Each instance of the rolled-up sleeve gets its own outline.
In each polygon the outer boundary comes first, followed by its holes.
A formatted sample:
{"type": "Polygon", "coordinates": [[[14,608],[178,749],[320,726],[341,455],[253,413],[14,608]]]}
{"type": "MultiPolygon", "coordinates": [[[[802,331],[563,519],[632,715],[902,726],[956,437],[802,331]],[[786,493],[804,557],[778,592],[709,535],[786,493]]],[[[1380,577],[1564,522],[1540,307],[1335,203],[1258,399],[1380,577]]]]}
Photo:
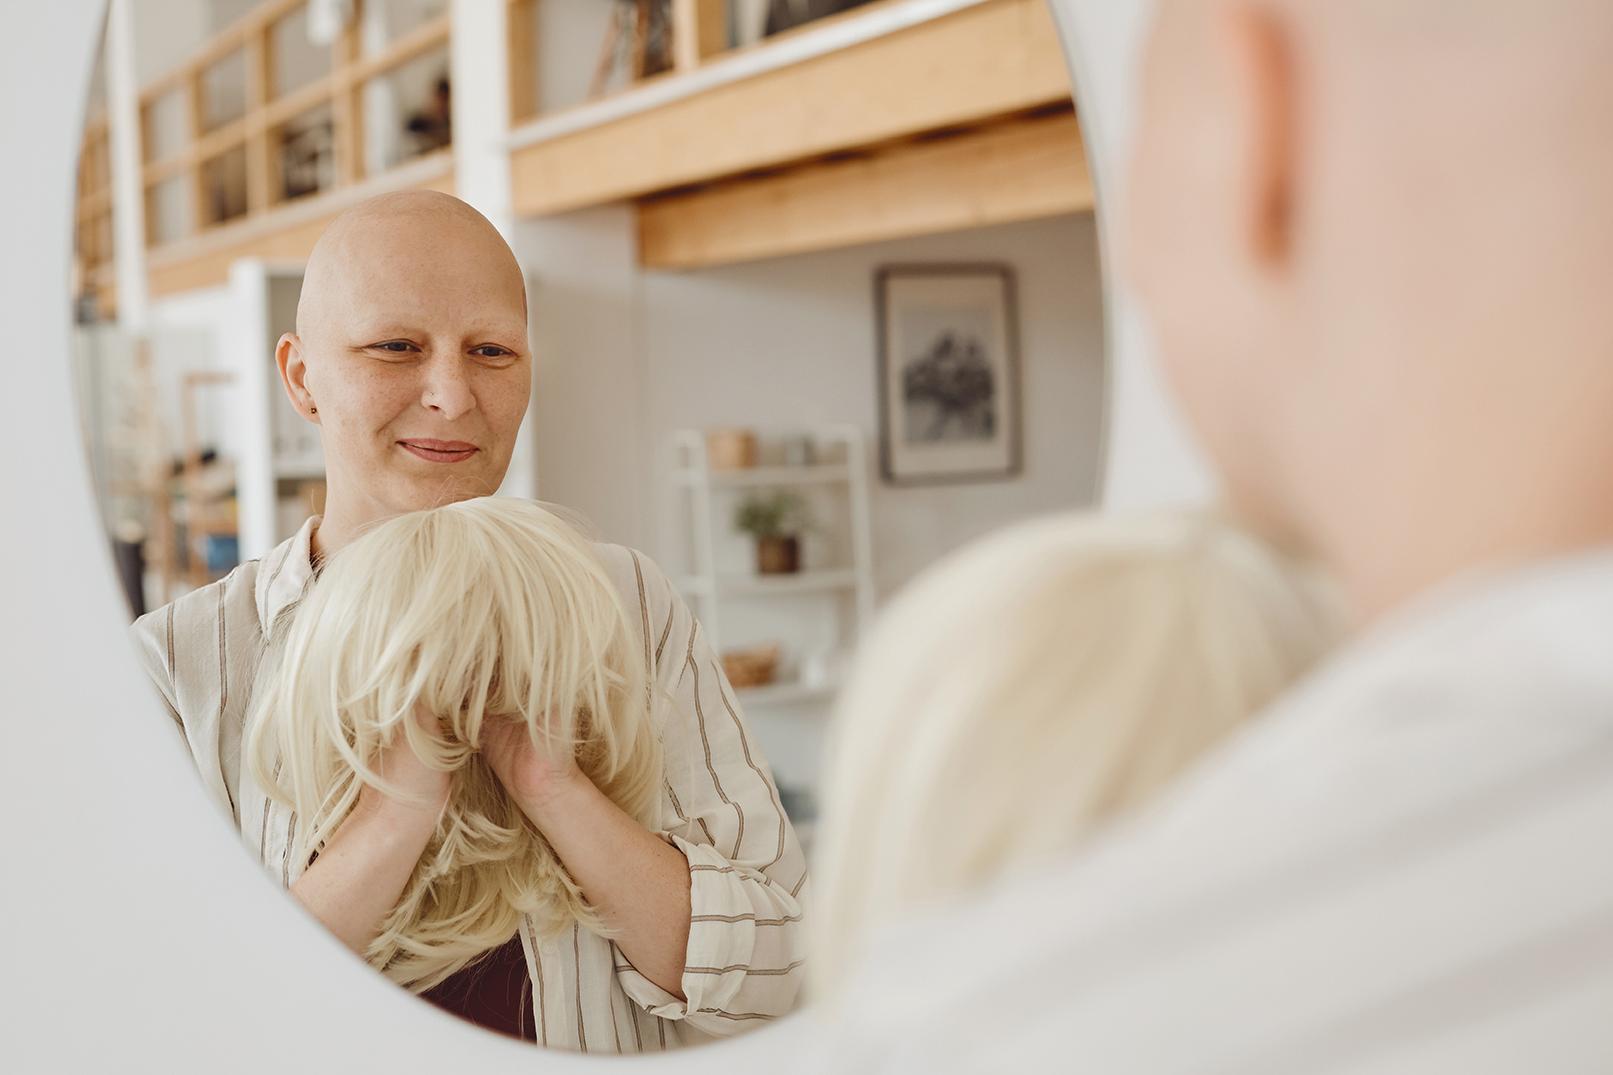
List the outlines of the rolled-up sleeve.
{"type": "Polygon", "coordinates": [[[617,975],[626,994],[655,1016],[683,1021],[708,1034],[729,1035],[788,1013],[796,1003],[804,973],[802,907],[807,882],[805,858],[781,804],[770,769],[743,716],[718,659],[687,606],[652,562],[635,552],[632,563],[647,654],[654,670],[666,765],[662,830],[689,862],[691,889],[690,933],[681,985],[686,1000],[679,1000],[618,960],[617,975]]]}

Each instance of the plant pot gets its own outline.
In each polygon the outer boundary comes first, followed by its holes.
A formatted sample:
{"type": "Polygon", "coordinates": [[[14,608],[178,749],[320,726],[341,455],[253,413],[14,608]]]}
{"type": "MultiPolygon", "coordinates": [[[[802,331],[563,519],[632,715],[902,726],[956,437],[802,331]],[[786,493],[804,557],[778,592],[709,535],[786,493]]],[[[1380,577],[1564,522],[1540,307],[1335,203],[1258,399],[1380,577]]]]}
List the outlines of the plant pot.
{"type": "Polygon", "coordinates": [[[758,572],[765,575],[790,574],[798,572],[800,568],[800,544],[797,536],[765,536],[757,538],[756,547],[758,572]]]}
{"type": "Polygon", "coordinates": [[[768,685],[774,681],[781,650],[778,644],[767,644],[753,647],[725,651],[722,655],[723,668],[731,686],[738,688],[754,688],[768,685]]]}
{"type": "Polygon", "coordinates": [[[712,470],[734,470],[751,468],[757,464],[758,450],[758,438],[752,429],[710,429],[706,434],[708,465],[712,470]]]}

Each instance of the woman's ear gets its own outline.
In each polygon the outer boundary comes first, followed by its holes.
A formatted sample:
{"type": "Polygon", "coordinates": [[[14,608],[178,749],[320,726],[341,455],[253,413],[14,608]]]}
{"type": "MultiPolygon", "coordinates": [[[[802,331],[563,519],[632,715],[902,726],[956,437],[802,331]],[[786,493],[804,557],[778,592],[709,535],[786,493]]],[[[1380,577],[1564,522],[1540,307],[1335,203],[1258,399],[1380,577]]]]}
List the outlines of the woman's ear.
{"type": "Polygon", "coordinates": [[[1239,3],[1224,10],[1216,33],[1226,72],[1232,130],[1239,160],[1238,191],[1242,220],[1239,230],[1254,260],[1274,267],[1287,259],[1292,243],[1292,214],[1296,168],[1293,129],[1294,73],[1291,30],[1270,9],[1239,3]]]}
{"type": "Polygon", "coordinates": [[[281,336],[275,349],[275,358],[284,388],[295,409],[305,418],[316,425],[320,422],[317,405],[306,381],[307,369],[301,337],[294,333],[286,333],[281,336]]]}

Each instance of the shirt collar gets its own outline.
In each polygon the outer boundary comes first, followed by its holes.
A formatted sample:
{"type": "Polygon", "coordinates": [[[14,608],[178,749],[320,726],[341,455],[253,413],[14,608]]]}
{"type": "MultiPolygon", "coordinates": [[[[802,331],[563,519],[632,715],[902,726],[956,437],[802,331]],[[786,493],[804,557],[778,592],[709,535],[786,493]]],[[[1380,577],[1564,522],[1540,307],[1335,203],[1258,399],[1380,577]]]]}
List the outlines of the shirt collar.
{"type": "Polygon", "coordinates": [[[1346,735],[1360,734],[1365,723],[1358,718],[1375,697],[1409,695],[1417,685],[1424,708],[1480,708],[1498,700],[1501,683],[1527,685],[1539,709],[1575,691],[1603,700],[1613,699],[1613,663],[1606,660],[1606,639],[1613,635],[1613,548],[1597,548],[1517,567],[1473,572],[1447,582],[1411,602],[1345,646],[1314,675],[1275,704],[1272,715],[1301,710],[1316,716],[1327,711],[1346,735]]]}
{"type": "Polygon", "coordinates": [[[314,576],[311,554],[311,537],[320,520],[320,516],[310,516],[295,534],[270,551],[260,563],[255,586],[255,598],[261,626],[266,636],[279,613],[302,598],[314,576]]]}

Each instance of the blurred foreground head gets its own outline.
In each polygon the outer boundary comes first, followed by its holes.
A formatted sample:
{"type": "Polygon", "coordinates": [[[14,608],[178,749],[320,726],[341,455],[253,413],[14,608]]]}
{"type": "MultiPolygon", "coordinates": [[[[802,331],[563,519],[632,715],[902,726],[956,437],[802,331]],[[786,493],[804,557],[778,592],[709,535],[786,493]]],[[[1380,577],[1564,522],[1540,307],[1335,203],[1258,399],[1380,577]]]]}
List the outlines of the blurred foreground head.
{"type": "Polygon", "coordinates": [[[817,874],[814,975],[825,993],[834,994],[869,931],[1066,853],[1099,826],[1144,804],[1245,723],[1329,650],[1336,636],[1332,603],[1301,568],[1211,516],[1108,516],[1071,514],[1019,526],[949,558],[898,598],[882,618],[838,706],[817,874]]]}
{"type": "Polygon", "coordinates": [[[1598,0],[1163,0],[1149,48],[1140,129],[1129,187],[1127,256],[1178,397],[1240,511],[1270,531],[1314,548],[1341,570],[1355,604],[1371,615],[1461,571],[1521,562],[1613,540],[1613,121],[1613,4],[1598,0]]]}

